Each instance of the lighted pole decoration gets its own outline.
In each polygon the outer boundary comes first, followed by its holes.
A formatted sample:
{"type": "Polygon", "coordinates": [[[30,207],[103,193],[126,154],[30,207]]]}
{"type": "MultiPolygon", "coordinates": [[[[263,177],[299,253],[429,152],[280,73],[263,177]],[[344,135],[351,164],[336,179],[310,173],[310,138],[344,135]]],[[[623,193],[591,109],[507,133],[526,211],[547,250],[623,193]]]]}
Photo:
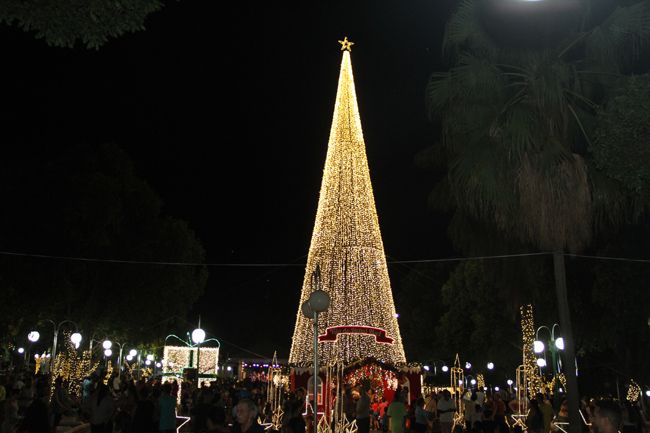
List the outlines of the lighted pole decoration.
{"type": "Polygon", "coordinates": [[[399,330],[371,183],[353,77],[350,51],[352,43],[345,38],[341,43],[342,57],[337,93],[315,223],[312,235],[297,314],[289,360],[292,366],[311,366],[315,349],[311,343],[313,322],[301,313],[301,307],[309,298],[312,292],[311,278],[318,265],[325,286],[331,299],[330,308],[319,316],[318,324],[320,361],[323,365],[344,364],[369,358],[388,364],[398,365],[406,362],[399,330]]]}
{"type": "Polygon", "coordinates": [[[304,316],[313,319],[313,400],[312,410],[313,418],[313,428],[312,432],[318,432],[317,406],[318,404],[318,375],[319,369],[318,346],[318,320],[319,314],[325,312],[329,308],[330,302],[330,297],[327,292],[322,290],[322,282],[318,265],[312,276],[312,286],[316,289],[310,294],[309,299],[302,304],[301,309],[304,316]]]}

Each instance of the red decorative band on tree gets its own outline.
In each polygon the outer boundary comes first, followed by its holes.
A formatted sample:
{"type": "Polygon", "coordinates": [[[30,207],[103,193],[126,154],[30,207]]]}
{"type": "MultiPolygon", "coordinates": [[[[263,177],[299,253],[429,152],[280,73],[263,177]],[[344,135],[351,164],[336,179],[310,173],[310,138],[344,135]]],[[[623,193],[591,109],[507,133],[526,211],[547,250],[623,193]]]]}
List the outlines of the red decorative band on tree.
{"type": "Polygon", "coordinates": [[[329,327],[326,329],[326,333],[318,336],[319,342],[335,342],[339,334],[362,334],[373,335],[377,343],[389,344],[393,344],[394,339],[386,335],[386,330],[378,328],[358,325],[346,325],[344,326],[339,326],[329,327]]]}

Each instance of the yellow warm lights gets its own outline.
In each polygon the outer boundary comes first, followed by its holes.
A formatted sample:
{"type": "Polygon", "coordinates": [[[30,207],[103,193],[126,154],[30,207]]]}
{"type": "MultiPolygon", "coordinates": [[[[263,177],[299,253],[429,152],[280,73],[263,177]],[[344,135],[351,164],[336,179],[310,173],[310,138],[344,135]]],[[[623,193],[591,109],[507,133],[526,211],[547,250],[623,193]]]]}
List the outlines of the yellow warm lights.
{"type": "Polygon", "coordinates": [[[534,325],[533,308],[531,304],[520,307],[521,316],[522,336],[522,350],[523,360],[522,364],[524,368],[525,380],[526,388],[530,399],[534,398],[537,392],[539,392],[543,385],[542,380],[538,372],[538,367],[536,363],[537,358],[534,353],[533,346],[535,338],[535,329],[534,325]]]}
{"type": "Polygon", "coordinates": [[[341,44],[341,51],[351,51],[351,46],[355,43],[348,41],[347,36],[345,36],[343,41],[339,40],[339,44],[341,44]]]}
{"type": "MultiPolygon", "coordinates": [[[[370,357],[385,363],[402,364],[406,362],[398,325],[371,183],[355,89],[350,57],[349,42],[346,38],[342,43],[344,50],[330,135],[315,224],[311,241],[299,305],[303,304],[315,288],[311,286],[311,276],[318,264],[321,270],[323,289],[331,296],[330,308],[319,315],[319,334],[325,334],[327,328],[339,326],[352,327],[371,327],[385,330],[388,338],[395,339],[391,344],[378,343],[375,336],[367,333],[339,334],[334,341],[318,343],[322,365],[330,365],[340,362],[346,363],[370,357]]],[[[313,336],[311,320],[304,317],[299,307],[289,361],[292,365],[307,366],[313,361],[313,336]]]]}
{"type": "MultiPolygon", "coordinates": [[[[185,367],[190,367],[190,356],[192,361],[192,366],[196,367],[197,351],[197,347],[181,346],[164,346],[164,353],[163,373],[167,374],[171,373],[182,374],[185,367]]],[[[200,347],[200,363],[199,374],[217,374],[219,354],[219,348],[213,347],[200,347]]]]}

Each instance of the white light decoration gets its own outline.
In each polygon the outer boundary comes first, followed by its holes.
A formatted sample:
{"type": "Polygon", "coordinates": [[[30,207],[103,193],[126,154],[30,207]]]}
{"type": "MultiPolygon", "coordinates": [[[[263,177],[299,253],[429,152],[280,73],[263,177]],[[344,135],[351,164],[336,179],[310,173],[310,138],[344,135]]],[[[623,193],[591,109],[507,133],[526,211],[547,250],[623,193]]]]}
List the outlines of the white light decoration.
{"type": "Polygon", "coordinates": [[[465,365],[465,369],[467,369],[467,370],[471,369],[472,365],[470,362],[466,362],[465,365]]]}
{"type": "Polygon", "coordinates": [[[370,357],[385,363],[397,365],[406,363],[395,308],[372,188],[353,76],[350,51],[343,51],[335,105],[315,222],[312,235],[298,308],[289,359],[291,365],[312,366],[314,356],[312,321],[302,314],[301,307],[313,291],[312,276],[318,265],[323,276],[323,288],[331,297],[331,307],[319,315],[318,328],[320,336],[329,328],[356,326],[355,332],[342,333],[330,341],[319,341],[318,350],[321,365],[344,364],[370,357]],[[385,330],[387,336],[393,340],[389,344],[378,342],[373,334],[361,332],[363,327],[385,330]]]}
{"type": "MultiPolygon", "coordinates": [[[[229,372],[233,371],[232,370],[232,367],[231,366],[227,366],[226,370],[229,372]]],[[[649,390],[648,392],[650,392],[649,390]]]]}
{"type": "Polygon", "coordinates": [[[564,339],[561,337],[560,337],[555,340],[555,345],[558,350],[564,350],[565,346],[564,339]]]}
{"type": "Polygon", "coordinates": [[[155,360],[154,359],[154,355],[152,354],[147,354],[146,356],[146,360],[151,361],[155,360]]]}
{"type": "Polygon", "coordinates": [[[102,346],[105,350],[110,349],[111,349],[112,345],[112,342],[109,340],[105,340],[104,342],[103,340],[102,346]]]}
{"type": "Polygon", "coordinates": [[[497,386],[495,386],[494,389],[494,391],[499,392],[500,390],[501,389],[497,386]]]}
{"type": "Polygon", "coordinates": [[[104,351],[104,355],[107,357],[111,357],[112,355],[112,350],[110,349],[105,349],[104,351]]]}
{"type": "Polygon", "coordinates": [[[28,335],[28,340],[33,343],[38,341],[40,337],[40,333],[37,331],[30,331],[28,335]]]}
{"type": "Polygon", "coordinates": [[[151,366],[151,360],[147,359],[145,362],[145,365],[149,366],[150,364],[151,366]]]}
{"type": "Polygon", "coordinates": [[[163,365],[159,362],[158,362],[154,365],[158,368],[159,368],[163,365]]]}
{"type": "Polygon", "coordinates": [[[423,369],[428,372],[429,370],[430,372],[430,367],[427,365],[425,365],[424,364],[423,369]]]}
{"type": "Polygon", "coordinates": [[[76,332],[70,336],[70,341],[74,344],[77,349],[82,340],[82,337],[80,333],[76,332]]]}
{"type": "Polygon", "coordinates": [[[17,350],[19,354],[23,354],[25,351],[26,350],[22,347],[19,347],[17,350]]]}
{"type": "Polygon", "coordinates": [[[547,364],[545,359],[543,358],[538,358],[536,362],[537,366],[542,367],[546,367],[547,364]]]}
{"type": "Polygon", "coordinates": [[[126,360],[130,362],[133,360],[133,356],[129,354],[129,355],[126,356],[126,360]]]}
{"type": "Polygon", "coordinates": [[[538,340],[535,340],[533,343],[533,351],[538,354],[544,352],[545,348],[545,347],[544,343],[538,340]]]}
{"type": "Polygon", "coordinates": [[[491,370],[494,369],[494,363],[492,362],[488,362],[487,365],[487,369],[491,370]]]}
{"type": "Polygon", "coordinates": [[[513,385],[513,381],[510,379],[508,379],[507,382],[508,386],[512,386],[513,385]]]}
{"type": "Polygon", "coordinates": [[[136,349],[132,349],[129,351],[129,355],[132,357],[138,356],[137,355],[137,351],[136,349]]]}
{"type": "Polygon", "coordinates": [[[471,385],[476,385],[477,381],[475,379],[471,379],[470,381],[471,385]]]}
{"type": "Polygon", "coordinates": [[[449,371],[449,367],[447,365],[443,365],[442,367],[442,371],[446,373],[447,372],[449,371]]]}
{"type": "Polygon", "coordinates": [[[191,335],[192,341],[196,344],[200,344],[204,342],[205,340],[206,334],[204,330],[200,328],[198,328],[193,331],[191,335]]]}
{"type": "MultiPolygon", "coordinates": [[[[193,366],[196,367],[197,351],[197,347],[179,346],[165,346],[163,356],[167,361],[163,366],[163,374],[182,374],[183,369],[190,366],[190,355],[193,362],[193,366]]],[[[200,349],[200,374],[216,374],[219,357],[219,348],[215,347],[206,347],[202,346],[200,349]]]]}
{"type": "Polygon", "coordinates": [[[646,396],[649,397],[650,397],[650,390],[647,390],[645,393],[646,396]]]}

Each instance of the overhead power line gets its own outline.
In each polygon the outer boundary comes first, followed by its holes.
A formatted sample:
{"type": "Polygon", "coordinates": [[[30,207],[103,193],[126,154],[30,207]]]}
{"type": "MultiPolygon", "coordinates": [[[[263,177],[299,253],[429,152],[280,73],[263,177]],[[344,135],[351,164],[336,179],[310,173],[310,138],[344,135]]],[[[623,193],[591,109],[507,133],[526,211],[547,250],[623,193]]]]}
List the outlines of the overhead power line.
{"type": "MultiPolygon", "coordinates": [[[[181,266],[204,267],[262,268],[283,267],[304,267],[306,263],[231,263],[223,262],[219,263],[195,262],[155,261],[138,260],[116,259],[109,259],[82,257],[29,253],[6,251],[0,251],[0,256],[12,256],[33,258],[40,259],[103,263],[162,266],[181,266]]],[[[457,257],[426,259],[404,260],[392,260],[386,262],[389,264],[407,264],[467,261],[501,259],[523,257],[552,255],[552,252],[533,252],[529,253],[524,253],[480,256],[464,257],[457,257]]],[[[650,263],[650,259],[604,256],[564,253],[565,257],[599,260],[644,263],[650,263]]]]}

